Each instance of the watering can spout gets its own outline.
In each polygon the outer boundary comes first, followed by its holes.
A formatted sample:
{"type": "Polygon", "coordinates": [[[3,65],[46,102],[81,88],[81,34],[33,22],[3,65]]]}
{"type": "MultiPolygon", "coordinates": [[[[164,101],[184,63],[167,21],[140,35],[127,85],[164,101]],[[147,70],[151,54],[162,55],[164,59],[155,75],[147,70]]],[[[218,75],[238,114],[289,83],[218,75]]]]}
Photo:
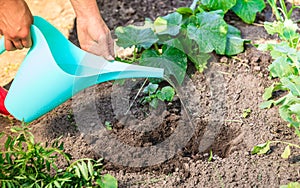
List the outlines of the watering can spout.
{"type": "MultiPolygon", "coordinates": [[[[109,61],[102,57],[84,51],[77,47],[64,37],[64,35],[48,22],[42,18],[34,16],[34,23],[31,27],[31,35],[33,43],[32,47],[28,52],[20,67],[10,88],[5,100],[5,107],[15,118],[26,122],[30,122],[40,117],[58,106],[69,99],[81,90],[96,84],[112,80],[131,78],[163,78],[165,70],[158,68],[134,65],[116,61],[109,61]]],[[[4,45],[4,39],[0,38],[0,54],[5,50],[4,45]]]]}

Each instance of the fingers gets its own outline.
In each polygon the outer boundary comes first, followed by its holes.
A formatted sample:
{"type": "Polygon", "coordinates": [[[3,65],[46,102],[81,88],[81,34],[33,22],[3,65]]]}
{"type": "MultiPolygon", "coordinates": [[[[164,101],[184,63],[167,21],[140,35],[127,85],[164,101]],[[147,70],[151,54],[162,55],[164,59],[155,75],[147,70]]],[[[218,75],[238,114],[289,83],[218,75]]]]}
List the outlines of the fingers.
{"type": "Polygon", "coordinates": [[[22,45],[26,48],[28,48],[32,46],[32,41],[30,33],[29,35],[26,35],[28,36],[24,39],[21,39],[22,45]]]}
{"type": "Polygon", "coordinates": [[[32,46],[32,42],[31,37],[29,34],[28,36],[25,37],[27,38],[19,39],[6,39],[5,42],[5,47],[7,51],[12,51],[18,49],[28,48],[32,46]]]}

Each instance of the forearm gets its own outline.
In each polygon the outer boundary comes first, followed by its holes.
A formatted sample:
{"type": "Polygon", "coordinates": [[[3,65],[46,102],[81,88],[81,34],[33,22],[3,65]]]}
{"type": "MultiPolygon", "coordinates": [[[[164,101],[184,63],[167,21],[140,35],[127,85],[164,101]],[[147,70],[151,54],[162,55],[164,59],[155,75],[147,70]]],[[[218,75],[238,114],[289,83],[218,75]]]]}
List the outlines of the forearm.
{"type": "Polygon", "coordinates": [[[91,17],[99,16],[101,18],[99,10],[97,4],[96,0],[70,0],[70,1],[72,5],[74,10],[77,17],[91,17]]]}

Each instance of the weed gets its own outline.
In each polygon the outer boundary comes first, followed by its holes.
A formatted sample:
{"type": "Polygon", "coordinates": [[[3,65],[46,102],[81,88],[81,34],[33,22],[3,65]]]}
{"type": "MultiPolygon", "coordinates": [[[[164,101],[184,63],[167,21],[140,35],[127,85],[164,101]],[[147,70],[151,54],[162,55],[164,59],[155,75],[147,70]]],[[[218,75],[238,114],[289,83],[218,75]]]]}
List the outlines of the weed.
{"type": "Polygon", "coordinates": [[[11,130],[12,134],[1,133],[0,137],[6,136],[6,140],[3,146],[3,151],[0,152],[0,186],[4,188],[17,187],[47,187],[45,188],[55,187],[117,187],[117,182],[115,178],[108,174],[104,175],[100,175],[103,167],[100,160],[96,161],[88,158],[84,159],[80,159],[75,161],[69,165],[71,161],[71,155],[63,151],[63,143],[59,143],[59,139],[55,140],[50,146],[47,142],[44,147],[42,143],[37,143],[34,141],[34,137],[27,124],[23,123],[20,127],[12,127],[11,130]],[[60,169],[56,163],[59,158],[63,158],[68,165],[67,169],[60,169]]]}

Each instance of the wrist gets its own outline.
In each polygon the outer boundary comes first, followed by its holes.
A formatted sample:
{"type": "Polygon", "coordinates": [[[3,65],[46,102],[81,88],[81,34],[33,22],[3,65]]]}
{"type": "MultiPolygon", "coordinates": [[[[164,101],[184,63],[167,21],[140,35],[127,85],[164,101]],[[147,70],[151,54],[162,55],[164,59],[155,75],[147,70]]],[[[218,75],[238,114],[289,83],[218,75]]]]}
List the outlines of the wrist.
{"type": "Polygon", "coordinates": [[[70,0],[70,1],[72,5],[77,18],[87,18],[96,17],[94,16],[100,17],[100,13],[98,8],[96,0],[70,0]]]}

